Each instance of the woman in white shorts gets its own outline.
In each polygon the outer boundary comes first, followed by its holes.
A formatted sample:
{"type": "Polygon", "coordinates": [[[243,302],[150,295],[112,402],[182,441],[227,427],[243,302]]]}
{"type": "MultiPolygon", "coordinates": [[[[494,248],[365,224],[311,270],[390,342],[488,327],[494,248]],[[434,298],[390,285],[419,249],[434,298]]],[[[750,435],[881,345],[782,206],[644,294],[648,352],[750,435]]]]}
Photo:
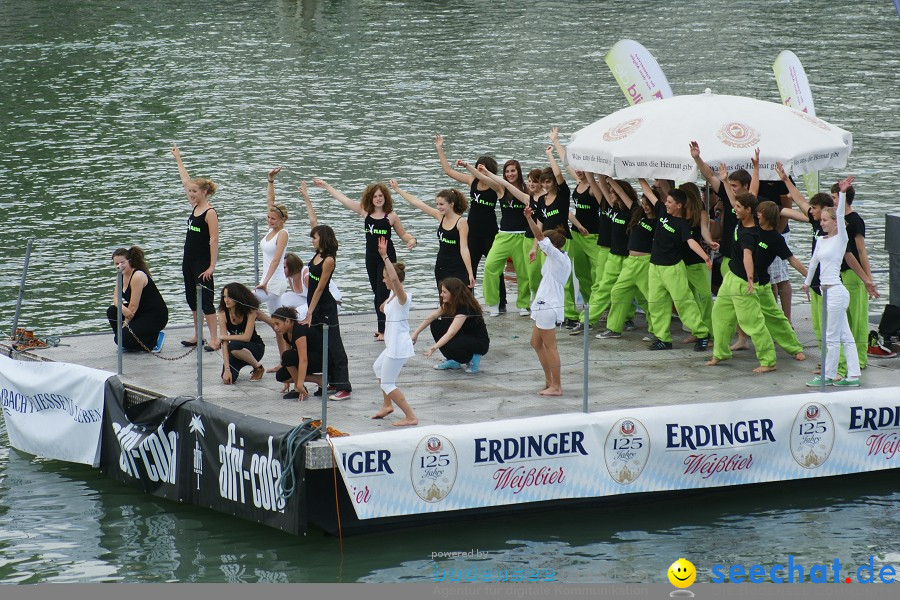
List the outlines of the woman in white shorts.
{"type": "Polygon", "coordinates": [[[571,273],[572,266],[567,254],[561,250],[567,241],[564,233],[559,229],[544,231],[534,222],[532,209],[529,205],[524,212],[539,249],[547,256],[541,270],[541,280],[531,306],[531,317],[534,321],[531,343],[537,354],[545,375],[545,387],[537,393],[543,396],[562,396],[560,376],[560,360],[556,340],[556,332],[557,324],[563,321],[565,296],[564,287],[571,273]]]}
{"type": "Polygon", "coordinates": [[[408,320],[411,304],[411,295],[406,292],[402,284],[405,278],[405,265],[401,263],[392,263],[388,254],[388,239],[383,237],[378,240],[377,250],[384,264],[383,280],[390,293],[388,298],[380,307],[385,315],[385,331],[384,335],[385,347],[374,363],[373,368],[383,393],[383,405],[371,419],[382,419],[393,412],[392,403],[397,405],[404,413],[404,418],[393,423],[394,426],[414,426],[418,424],[418,419],[396,383],[397,376],[405,363],[414,353],[408,320]]]}

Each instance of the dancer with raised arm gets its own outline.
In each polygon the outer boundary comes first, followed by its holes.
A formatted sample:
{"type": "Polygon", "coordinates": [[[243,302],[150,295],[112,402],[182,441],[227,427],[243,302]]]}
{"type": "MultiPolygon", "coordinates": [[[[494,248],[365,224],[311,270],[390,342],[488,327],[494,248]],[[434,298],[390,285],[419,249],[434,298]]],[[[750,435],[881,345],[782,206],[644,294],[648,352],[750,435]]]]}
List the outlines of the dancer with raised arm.
{"type": "Polygon", "coordinates": [[[542,230],[533,219],[533,211],[530,206],[523,211],[540,250],[546,256],[541,271],[542,278],[531,307],[531,317],[534,321],[532,333],[531,344],[537,354],[545,376],[545,387],[537,393],[543,396],[562,396],[561,375],[561,364],[556,341],[556,328],[564,319],[564,289],[566,281],[570,278],[572,269],[571,261],[563,249],[568,241],[561,229],[542,230]]]}
{"type": "Polygon", "coordinates": [[[261,303],[265,303],[270,314],[281,306],[281,299],[287,288],[287,279],[285,275],[284,260],[285,253],[289,238],[285,225],[288,215],[287,207],[282,203],[275,203],[274,177],[281,171],[283,167],[278,167],[268,171],[267,182],[267,223],[270,229],[259,244],[263,257],[263,266],[265,270],[263,277],[254,290],[254,294],[261,303]]]}
{"type": "Polygon", "coordinates": [[[418,424],[418,419],[401,391],[395,384],[400,371],[409,358],[414,355],[413,343],[410,334],[408,319],[412,301],[411,295],[404,290],[403,283],[405,276],[405,264],[392,262],[388,253],[388,240],[382,238],[378,243],[378,253],[384,263],[383,276],[385,285],[390,289],[390,295],[381,308],[386,316],[385,348],[374,363],[373,368],[383,394],[383,405],[371,419],[382,419],[393,412],[392,403],[397,405],[404,413],[404,419],[393,423],[394,426],[413,426],[418,424]]]}
{"type": "MultiPolygon", "coordinates": [[[[198,309],[203,311],[211,339],[204,347],[207,351],[216,350],[221,346],[217,335],[216,312],[213,302],[214,274],[218,253],[219,229],[217,212],[210,203],[210,197],[217,191],[217,185],[209,179],[203,178],[191,179],[184,165],[177,145],[173,144],[171,151],[176,161],[182,183],[192,209],[188,218],[182,266],[186,300],[192,312],[194,321],[194,333],[197,329],[198,309]],[[196,288],[198,283],[202,284],[201,297],[201,307],[197,307],[197,292],[196,288]]],[[[199,343],[195,333],[190,339],[180,341],[185,346],[195,346],[199,343]]]]}
{"type": "Polygon", "coordinates": [[[437,236],[439,246],[434,269],[435,279],[438,286],[445,278],[454,277],[459,279],[470,288],[474,288],[475,278],[467,241],[469,233],[467,220],[462,215],[467,207],[467,201],[462,193],[455,189],[445,189],[438,192],[435,201],[435,207],[430,206],[417,197],[401,189],[395,179],[390,179],[390,186],[409,203],[438,221],[437,236]]]}
{"type": "MultiPolygon", "coordinates": [[[[498,231],[496,208],[500,195],[501,189],[498,185],[489,183],[476,177],[470,169],[469,173],[461,173],[453,169],[444,152],[442,135],[436,135],[434,139],[436,150],[444,173],[449,177],[469,187],[469,199],[467,221],[469,229],[466,243],[469,253],[473,276],[477,278],[478,266],[482,258],[488,255],[498,231]]],[[[498,164],[492,156],[482,155],[476,161],[474,167],[482,165],[491,173],[497,174],[498,164]]],[[[506,289],[501,274],[498,278],[500,294],[498,305],[505,313],[506,305],[506,289]]],[[[462,161],[457,161],[457,166],[462,166],[462,161]]]]}
{"type": "Polygon", "coordinates": [[[314,185],[327,191],[344,206],[364,218],[365,243],[365,265],[374,298],[374,306],[377,317],[377,330],[373,336],[379,341],[384,341],[385,323],[385,316],[381,309],[389,294],[383,278],[384,265],[378,253],[378,242],[384,238],[387,242],[387,252],[392,261],[396,262],[396,253],[391,237],[391,229],[395,231],[400,239],[405,243],[408,250],[412,250],[416,244],[416,239],[410,233],[406,232],[399,217],[393,210],[391,193],[387,186],[381,182],[371,184],[365,189],[359,202],[354,201],[322,179],[313,179],[314,185]]]}
{"type": "MultiPolygon", "coordinates": [[[[855,341],[847,317],[850,295],[843,283],[840,270],[849,239],[844,219],[847,190],[851,187],[854,177],[849,177],[838,182],[838,199],[837,208],[822,208],[820,225],[826,236],[819,239],[810,261],[809,270],[803,288],[808,296],[815,269],[820,268],[820,284],[826,295],[825,301],[827,314],[826,345],[827,352],[822,374],[806,384],[811,387],[819,386],[823,376],[825,384],[844,387],[859,387],[861,373],[855,341]],[[847,365],[847,376],[836,381],[841,346],[843,346],[847,365]]],[[[863,282],[869,294],[875,294],[874,284],[870,279],[863,282]]]]}

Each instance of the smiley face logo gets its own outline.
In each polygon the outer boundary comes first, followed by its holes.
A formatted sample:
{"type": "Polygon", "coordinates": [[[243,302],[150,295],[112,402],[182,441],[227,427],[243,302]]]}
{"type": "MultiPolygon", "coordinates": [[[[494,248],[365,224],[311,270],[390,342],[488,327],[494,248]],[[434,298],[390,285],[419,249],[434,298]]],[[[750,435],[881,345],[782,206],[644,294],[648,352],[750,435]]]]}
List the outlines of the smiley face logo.
{"type": "Polygon", "coordinates": [[[668,578],[672,585],[678,588],[686,588],[692,585],[696,578],[696,570],[693,564],[684,558],[680,558],[669,567],[667,572],[668,578]]]}

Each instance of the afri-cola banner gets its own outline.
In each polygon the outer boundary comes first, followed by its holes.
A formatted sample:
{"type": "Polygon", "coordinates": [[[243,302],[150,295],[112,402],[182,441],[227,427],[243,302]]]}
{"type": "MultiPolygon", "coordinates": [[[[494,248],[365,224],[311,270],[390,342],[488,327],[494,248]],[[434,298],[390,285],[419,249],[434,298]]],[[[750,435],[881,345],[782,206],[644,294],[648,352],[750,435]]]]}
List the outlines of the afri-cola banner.
{"type": "Polygon", "coordinates": [[[111,388],[122,385],[113,373],[67,363],[19,361],[0,355],[0,397],[2,401],[3,413],[11,445],[24,452],[46,458],[90,465],[96,467],[99,463],[100,441],[105,389],[108,381],[111,388]]]}
{"type": "MultiPolygon", "coordinates": [[[[304,495],[300,489],[286,499],[278,488],[287,468],[280,453],[280,445],[292,427],[251,417],[187,397],[158,399],[134,405],[123,403],[120,398],[108,397],[104,430],[101,470],[107,475],[158,496],[206,507],[296,534],[306,530],[304,495]]],[[[295,480],[299,482],[303,479],[302,452],[295,466],[295,480]]]]}
{"type": "Polygon", "coordinates": [[[564,499],[601,497],[620,494],[681,490],[829,476],[900,467],[900,387],[774,397],[717,403],[640,408],[585,414],[571,414],[455,426],[421,428],[333,439],[343,480],[358,517],[362,519],[564,499]]]}

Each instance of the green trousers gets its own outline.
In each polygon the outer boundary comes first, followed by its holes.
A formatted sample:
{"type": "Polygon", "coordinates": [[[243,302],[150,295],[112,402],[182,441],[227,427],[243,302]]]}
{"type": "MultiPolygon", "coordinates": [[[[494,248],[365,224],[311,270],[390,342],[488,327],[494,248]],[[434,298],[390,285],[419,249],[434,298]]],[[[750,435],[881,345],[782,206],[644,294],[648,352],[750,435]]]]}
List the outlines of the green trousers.
{"type": "MultiPolygon", "coordinates": [[[[602,278],[594,281],[590,294],[590,302],[588,322],[591,326],[595,325],[598,321],[603,312],[610,308],[611,292],[621,272],[626,257],[609,253],[604,266],[602,278]]],[[[630,307],[632,317],[634,313],[633,306],[630,307]]]]}
{"type": "Polygon", "coordinates": [[[565,319],[579,319],[579,314],[576,309],[574,281],[577,277],[580,294],[585,302],[589,302],[599,249],[597,242],[597,234],[584,235],[573,229],[572,238],[569,243],[569,255],[573,265],[573,277],[569,279],[565,287],[565,319]]]}
{"type": "MultiPolygon", "coordinates": [[[[861,370],[867,367],[868,337],[869,332],[868,311],[869,299],[864,283],[854,271],[849,269],[841,273],[841,279],[850,296],[850,300],[847,312],[848,321],[856,346],[861,370]]],[[[843,345],[841,345],[841,354],[839,362],[838,372],[842,377],[847,375],[847,367],[843,352],[843,345]]]]}
{"type": "Polygon", "coordinates": [[[689,287],[693,293],[702,317],[704,324],[708,330],[712,331],[712,301],[711,292],[710,273],[705,263],[700,263],[686,266],[689,287]]]}
{"type": "MultiPolygon", "coordinates": [[[[714,346],[713,357],[722,361],[732,357],[732,352],[730,348],[731,338],[739,324],[744,332],[750,337],[756,350],[756,355],[761,366],[775,366],[776,356],[773,342],[760,307],[760,299],[756,289],[752,294],[747,294],[747,282],[729,271],[724,278],[712,310],[714,346]]],[[[771,289],[765,289],[764,294],[772,295],[771,289]]]]}
{"type": "Polygon", "coordinates": [[[638,300],[645,312],[648,326],[648,330],[652,331],[652,317],[646,302],[649,293],[648,280],[650,261],[650,255],[642,256],[629,256],[625,258],[621,271],[616,282],[611,291],[610,309],[607,321],[607,328],[618,333],[622,333],[625,321],[629,318],[629,312],[633,315],[634,310],[633,301],[637,294],[638,300]]]}
{"type": "Polygon", "coordinates": [[[724,279],[726,273],[730,272],[729,263],[730,265],[730,257],[723,256],[720,265],[720,273],[724,279]]]}
{"type": "Polygon", "coordinates": [[[793,356],[803,351],[803,346],[798,339],[794,330],[784,314],[777,304],[770,284],[756,286],[757,295],[759,299],[760,309],[763,315],[766,327],[774,342],[788,353],[793,356]]]}
{"type": "Polygon", "coordinates": [[[822,321],[823,299],[821,295],[810,290],[811,312],[811,321],[818,345],[821,346],[822,336],[822,321]]]}
{"type": "Polygon", "coordinates": [[[682,322],[696,338],[704,338],[709,336],[710,332],[703,323],[697,304],[688,286],[686,269],[683,261],[671,266],[662,266],[651,263],[649,267],[648,302],[653,329],[651,331],[660,341],[671,342],[670,326],[672,315],[672,304],[674,303],[682,322]]]}
{"type": "Polygon", "coordinates": [[[527,257],[532,241],[526,238],[524,233],[514,233],[498,232],[485,261],[482,288],[485,303],[490,306],[498,305],[500,299],[499,282],[500,275],[505,271],[507,258],[511,258],[515,269],[517,286],[516,307],[521,309],[530,307],[530,284],[527,268],[528,262],[527,257]]]}

